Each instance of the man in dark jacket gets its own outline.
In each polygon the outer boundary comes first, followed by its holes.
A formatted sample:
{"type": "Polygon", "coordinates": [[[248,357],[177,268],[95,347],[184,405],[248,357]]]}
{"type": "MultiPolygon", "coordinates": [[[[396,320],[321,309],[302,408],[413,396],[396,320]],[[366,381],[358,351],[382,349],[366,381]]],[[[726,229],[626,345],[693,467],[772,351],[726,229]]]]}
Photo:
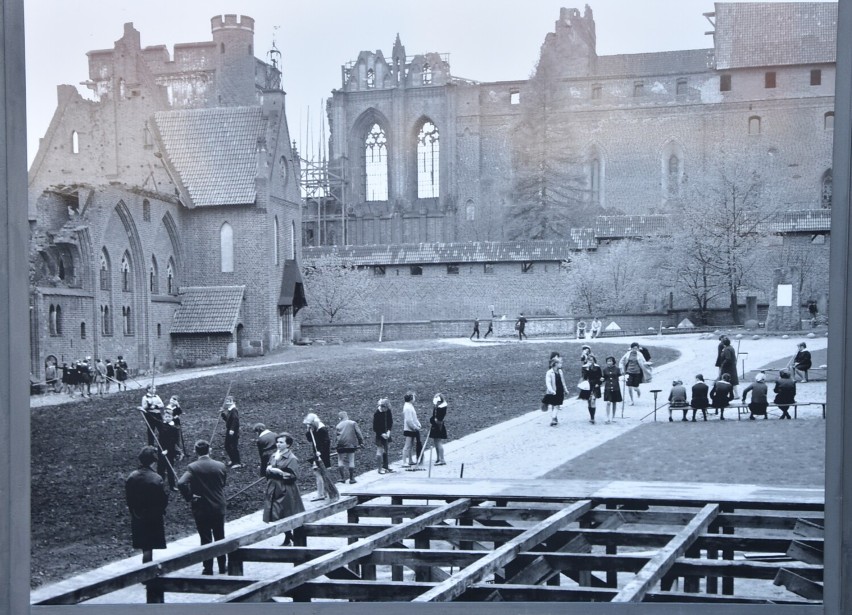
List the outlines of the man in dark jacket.
{"type": "Polygon", "coordinates": [[[126,499],[131,517],[132,547],[143,550],[142,562],[146,563],[152,561],[152,549],[166,549],[164,518],[169,496],[164,490],[162,477],[153,470],[158,458],[156,447],[144,446],[138,456],[140,468],[132,472],[127,479],[125,485],[126,499]]]}
{"type": "Polygon", "coordinates": [[[241,467],[240,455],[238,446],[239,442],[239,430],[240,426],[239,413],[233,398],[229,396],[225,401],[224,407],[220,414],[225,423],[225,440],[224,447],[229,460],[227,464],[232,470],[241,467]]]}
{"type": "Polygon", "coordinates": [[[276,442],[277,438],[277,434],[266,428],[263,423],[257,423],[253,426],[253,430],[257,435],[256,443],[260,460],[260,477],[266,476],[266,470],[270,456],[276,452],[277,448],[276,442]]]}
{"type": "Polygon", "coordinates": [[[779,374],[779,380],[776,381],[774,388],[775,397],[774,401],[782,412],[780,419],[792,419],[788,412],[789,408],[789,404],[795,403],[796,389],[796,382],[790,377],[790,373],[786,370],[781,370],[779,374]]]}
{"type": "Polygon", "coordinates": [[[705,382],[702,374],[697,374],[695,378],[696,380],[692,387],[692,395],[690,403],[692,410],[692,422],[696,422],[696,415],[698,410],[702,411],[704,421],[707,421],[707,408],[709,404],[708,394],[709,388],[705,382]]]}
{"type": "MultiPolygon", "coordinates": [[[[209,455],[210,444],[205,440],[198,440],[195,444],[195,452],[198,459],[190,464],[178,482],[178,487],[184,499],[191,503],[192,512],[200,539],[202,545],[225,539],[224,527],[227,504],[224,493],[227,476],[227,469],[224,463],[212,459],[209,455]]],[[[213,559],[203,561],[203,575],[213,575],[213,559]]],[[[226,574],[226,555],[217,557],[219,573],[226,574]]]]}
{"type": "Polygon", "coordinates": [[[181,449],[180,431],[171,412],[171,407],[167,406],[162,413],[161,419],[157,425],[157,437],[161,451],[158,459],[157,472],[160,476],[167,479],[171,491],[177,491],[176,485],[175,466],[178,458],[182,457],[183,453],[181,449]]]}
{"type": "Polygon", "coordinates": [[[381,474],[393,472],[389,467],[389,459],[388,452],[393,422],[389,401],[386,397],[378,400],[378,406],[373,418],[373,430],[375,434],[376,452],[378,467],[378,473],[381,474]]]}

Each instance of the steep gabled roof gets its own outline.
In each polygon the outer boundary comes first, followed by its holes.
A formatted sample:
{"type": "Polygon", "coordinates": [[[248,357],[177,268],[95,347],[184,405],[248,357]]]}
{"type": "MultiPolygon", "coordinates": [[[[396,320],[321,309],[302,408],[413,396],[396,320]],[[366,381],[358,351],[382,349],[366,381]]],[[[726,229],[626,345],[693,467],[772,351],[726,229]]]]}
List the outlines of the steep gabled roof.
{"type": "Polygon", "coordinates": [[[728,3],[715,3],[715,31],[716,69],[721,70],[740,68],[829,63],[836,61],[837,2],[762,2],[728,3]]]}
{"type": "Polygon", "coordinates": [[[221,108],[183,110],[155,113],[155,121],[168,161],[179,176],[181,183],[188,193],[194,206],[238,205],[252,204],[256,201],[257,146],[259,138],[265,138],[265,122],[260,107],[227,107],[221,108]]]}
{"type": "Polygon", "coordinates": [[[713,49],[708,49],[690,50],[602,56],[597,57],[594,77],[627,77],[636,78],[645,76],[654,77],[666,75],[678,75],[707,72],[711,67],[713,62],[713,49]]]}
{"type": "Polygon", "coordinates": [[[244,294],[245,286],[217,286],[213,287],[188,287],[181,290],[181,304],[175,314],[171,334],[218,333],[229,333],[233,332],[237,324],[244,294]]]}

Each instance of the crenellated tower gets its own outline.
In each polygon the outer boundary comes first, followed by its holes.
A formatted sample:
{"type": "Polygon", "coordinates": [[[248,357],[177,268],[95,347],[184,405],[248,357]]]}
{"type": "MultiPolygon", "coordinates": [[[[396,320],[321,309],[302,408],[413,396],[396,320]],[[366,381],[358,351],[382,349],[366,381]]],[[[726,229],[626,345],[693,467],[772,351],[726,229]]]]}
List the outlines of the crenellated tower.
{"type": "Polygon", "coordinates": [[[255,79],[255,69],[257,62],[254,56],[254,19],[243,15],[227,14],[223,16],[216,16],[211,19],[211,26],[213,41],[215,45],[216,89],[216,104],[224,106],[239,106],[256,104],[255,79]]]}

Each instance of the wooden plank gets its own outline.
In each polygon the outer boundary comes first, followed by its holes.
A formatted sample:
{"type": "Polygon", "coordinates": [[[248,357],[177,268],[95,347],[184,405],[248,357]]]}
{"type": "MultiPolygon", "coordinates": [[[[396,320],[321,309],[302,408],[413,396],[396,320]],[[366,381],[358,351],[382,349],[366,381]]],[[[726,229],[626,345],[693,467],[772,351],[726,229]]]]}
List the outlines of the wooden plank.
{"type": "Polygon", "coordinates": [[[823,565],[823,561],[824,553],[822,548],[817,548],[803,541],[796,540],[791,542],[786,554],[793,558],[806,563],[823,565]]]}
{"type": "Polygon", "coordinates": [[[652,557],[649,561],[625,587],[613,598],[613,602],[640,602],[653,585],[661,579],[669,570],[677,558],[681,556],[700,534],[704,532],[719,513],[719,504],[708,504],[702,508],[692,521],[677,534],[668,545],[652,557]]]}
{"type": "MultiPolygon", "coordinates": [[[[769,538],[745,536],[733,534],[729,535],[706,534],[699,537],[696,542],[696,546],[705,549],[729,549],[741,551],[747,551],[771,553],[786,552],[790,542],[790,537],[783,537],[769,538]]],[[[813,548],[821,549],[822,541],[808,540],[804,539],[799,541],[813,548]]]]}
{"type": "MultiPolygon", "coordinates": [[[[651,592],[647,593],[643,602],[648,603],[688,603],[733,604],[761,604],[784,605],[821,605],[822,603],[817,601],[799,600],[787,600],[779,599],[775,596],[764,596],[740,597],[730,596],[686,593],[684,592],[651,592]]],[[[822,613],[821,609],[815,609],[814,613],[822,613]]],[[[691,612],[687,607],[682,612],[687,613],[691,612]]],[[[766,612],[772,613],[774,611],[770,610],[766,612]]]]}
{"type": "Polygon", "coordinates": [[[202,562],[207,559],[227,554],[241,547],[283,534],[284,532],[347,510],[358,504],[358,498],[346,497],[329,504],[271,523],[259,529],[254,529],[202,546],[196,547],[186,552],[129,568],[121,573],[108,575],[100,571],[94,571],[40,590],[33,591],[30,602],[35,605],[75,604],[162,576],[202,562]]]}
{"type": "Polygon", "coordinates": [[[820,538],[824,538],[824,525],[812,520],[801,518],[797,520],[792,532],[802,537],[820,538]]]}
{"type": "Polygon", "coordinates": [[[519,553],[526,550],[548,538],[569,523],[576,520],[591,508],[592,503],[588,500],[575,503],[556,513],[509,541],[489,555],[462,570],[434,588],[417,597],[413,602],[449,601],[463,593],[468,586],[479,581],[511,560],[519,553]]]}
{"type": "Polygon", "coordinates": [[[215,576],[189,575],[170,575],[153,579],[146,584],[150,587],[161,592],[209,594],[226,594],[253,583],[257,579],[225,575],[215,576]]]}
{"type": "Polygon", "coordinates": [[[823,584],[806,578],[785,566],[785,567],[779,570],[773,581],[775,585],[783,586],[788,590],[809,600],[823,601],[823,584]]]}
{"type": "Polygon", "coordinates": [[[780,562],[767,562],[743,560],[716,560],[681,558],[674,562],[671,568],[672,573],[679,575],[702,575],[729,576],[741,578],[762,579],[773,579],[776,573],[782,566],[790,570],[819,574],[824,570],[822,566],[793,561],[780,562]]]}
{"type": "MultiPolygon", "coordinates": [[[[791,515],[749,514],[744,515],[742,514],[722,513],[717,519],[717,525],[722,526],[733,527],[737,529],[776,529],[789,531],[794,529],[799,519],[795,514],[791,515]]],[[[812,517],[807,520],[814,523],[823,523],[822,517],[812,517]]]]}
{"type": "Polygon", "coordinates": [[[224,602],[266,601],[276,595],[280,595],[314,578],[346,565],[371,553],[374,549],[389,545],[403,538],[408,537],[431,524],[447,518],[456,516],[469,508],[472,503],[467,499],[461,499],[436,508],[415,518],[382,531],[370,537],[298,566],[282,574],[231,593],[217,601],[224,602]]]}

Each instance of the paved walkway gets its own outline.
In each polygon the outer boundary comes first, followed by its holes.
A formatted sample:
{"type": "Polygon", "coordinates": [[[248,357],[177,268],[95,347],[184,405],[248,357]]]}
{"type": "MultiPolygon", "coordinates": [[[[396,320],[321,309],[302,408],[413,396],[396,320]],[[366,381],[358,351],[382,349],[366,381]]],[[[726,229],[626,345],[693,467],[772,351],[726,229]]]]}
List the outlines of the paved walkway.
{"type": "MultiPolygon", "coordinates": [[[[680,352],[679,359],[655,369],[653,383],[641,387],[642,395],[635,405],[624,404],[624,417],[608,425],[599,420],[593,425],[589,423],[585,403],[573,397],[562,407],[558,427],[549,427],[549,414],[536,410],[457,440],[449,441],[445,446],[446,466],[429,465],[429,449],[424,454],[425,470],[408,472],[395,463],[395,479],[425,480],[434,477],[488,478],[496,476],[509,479],[537,478],[595,447],[635,428],[643,422],[653,421],[654,401],[649,389],[661,389],[658,399],[661,406],[665,401],[673,379],[678,378],[690,387],[696,373],[704,373],[708,378],[715,374],[714,363],[718,341],[715,335],[684,334],[661,337],[649,336],[637,338],[650,347],[664,345],[680,352]]],[[[811,352],[827,348],[827,338],[821,337],[762,338],[756,341],[745,335],[740,339],[731,340],[741,353],[747,352],[747,372],[776,364],[780,360],[793,355],[799,342],[806,341],[811,352]]],[[[566,357],[579,356],[579,347],[587,341],[535,338],[521,343],[542,344],[543,352],[558,348],[566,357]]],[[[76,577],[68,581],[101,578],[139,564],[141,558],[137,555],[76,577]]],[[[91,603],[122,603],[145,602],[144,590],[140,587],[134,587],[96,599],[91,603]]],[[[825,397],[825,381],[798,384],[797,401],[823,401],[825,397]]],[[[197,536],[193,535],[170,543],[167,549],[154,551],[154,560],[184,552],[198,545],[197,536]]],[[[227,523],[226,535],[258,527],[264,523],[258,512],[227,523]]],[[[475,342],[464,339],[446,339],[439,343],[467,346],[482,346],[520,342],[502,340],[475,342]]],[[[164,383],[198,377],[211,370],[196,370],[164,375],[160,381],[164,383]]],[[[384,479],[374,469],[359,476],[360,487],[384,479]]],[[[800,420],[821,420],[821,409],[799,411],[800,420]]],[[[169,602],[203,601],[204,597],[169,594],[169,602]]],[[[267,367],[271,363],[221,368],[214,373],[267,367]]],[[[408,343],[397,346],[383,345],[382,350],[417,350],[408,343]]],[[[34,590],[33,599],[52,586],[34,590]]],[[[342,496],[346,494],[349,485],[339,485],[342,496]]],[[[306,507],[316,506],[309,502],[311,495],[304,496],[306,507]]],[[[344,515],[329,521],[345,521],[344,515]]],[[[531,406],[536,407],[539,400],[531,400],[531,406]]],[[[291,360],[273,364],[288,364],[291,360]]],[[[451,429],[452,416],[447,422],[451,429]]]]}

